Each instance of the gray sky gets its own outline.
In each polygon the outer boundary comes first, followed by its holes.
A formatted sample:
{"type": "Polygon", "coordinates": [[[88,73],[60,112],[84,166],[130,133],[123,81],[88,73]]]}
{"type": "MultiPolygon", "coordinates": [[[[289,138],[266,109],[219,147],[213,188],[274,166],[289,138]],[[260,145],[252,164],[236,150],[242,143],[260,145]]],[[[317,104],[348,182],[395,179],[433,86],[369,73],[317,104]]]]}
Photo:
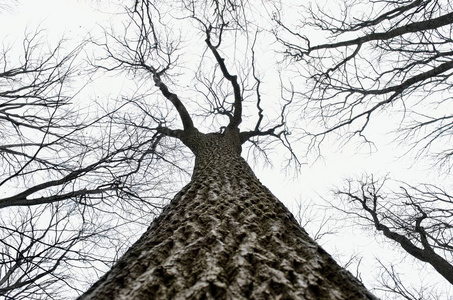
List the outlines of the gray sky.
{"type": "MultiPolygon", "coordinates": [[[[394,178],[410,182],[438,182],[444,179],[434,170],[428,169],[422,160],[417,164],[411,159],[405,159],[400,157],[403,153],[395,143],[391,144],[393,138],[386,134],[384,126],[393,120],[388,120],[384,113],[380,118],[374,132],[369,133],[377,148],[372,149],[353,143],[349,144],[342,148],[328,144],[324,145],[323,157],[319,159],[315,157],[309,157],[299,176],[286,175],[281,171],[280,162],[276,161],[273,167],[264,167],[254,166],[257,175],[266,186],[283,202],[290,208],[295,208],[298,200],[310,200],[320,203],[318,194],[326,198],[331,197],[329,190],[342,184],[344,179],[366,172],[383,176],[389,174],[394,178]]],[[[69,41],[74,37],[80,40],[85,36],[87,31],[95,32],[99,29],[98,22],[106,23],[115,19],[114,15],[105,13],[113,6],[95,4],[99,1],[65,0],[19,0],[16,4],[13,0],[10,8],[1,12],[0,19],[0,37],[8,36],[7,41],[20,41],[26,28],[32,29],[38,26],[48,31],[49,42],[64,35],[69,41]],[[94,11],[93,6],[98,8],[104,12],[94,11]]],[[[407,267],[400,269],[406,271],[409,276],[413,271],[413,260],[409,258],[405,259],[387,243],[377,244],[371,232],[367,234],[357,229],[348,228],[334,237],[330,237],[326,243],[327,251],[333,254],[343,253],[345,260],[351,253],[359,252],[365,255],[362,272],[364,279],[371,281],[375,279],[364,273],[375,265],[374,257],[378,257],[391,260],[397,257],[396,261],[400,261],[407,267]]],[[[433,273],[427,266],[426,273],[433,273]]],[[[413,277],[418,281],[418,273],[413,277]]]]}

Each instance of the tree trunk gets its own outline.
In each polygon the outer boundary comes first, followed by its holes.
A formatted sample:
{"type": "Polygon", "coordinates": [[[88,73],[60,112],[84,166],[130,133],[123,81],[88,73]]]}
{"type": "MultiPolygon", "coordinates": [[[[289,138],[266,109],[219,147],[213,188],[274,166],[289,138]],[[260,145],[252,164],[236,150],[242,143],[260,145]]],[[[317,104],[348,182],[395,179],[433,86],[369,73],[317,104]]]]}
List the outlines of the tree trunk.
{"type": "Polygon", "coordinates": [[[126,253],[111,270],[78,299],[274,299],[376,299],[350,273],[339,267],[331,257],[309,237],[286,208],[256,177],[246,162],[240,155],[240,146],[237,133],[232,135],[228,130],[225,135],[193,133],[182,139],[196,155],[195,167],[191,182],[181,190],[142,236],[126,253]]]}

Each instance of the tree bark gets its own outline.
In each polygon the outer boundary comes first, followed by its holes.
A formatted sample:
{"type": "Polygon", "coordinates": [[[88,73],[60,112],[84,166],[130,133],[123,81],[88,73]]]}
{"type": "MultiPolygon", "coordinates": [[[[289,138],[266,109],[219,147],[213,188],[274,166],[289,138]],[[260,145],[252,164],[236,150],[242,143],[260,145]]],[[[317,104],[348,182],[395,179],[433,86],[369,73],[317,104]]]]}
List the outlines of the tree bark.
{"type": "Polygon", "coordinates": [[[365,287],[348,272],[343,269],[318,245],[306,233],[287,209],[256,177],[246,162],[240,155],[239,134],[227,129],[225,134],[202,134],[197,131],[186,135],[182,140],[196,155],[195,167],[191,182],[181,190],[142,236],[126,253],[111,270],[78,299],[293,299],[376,299],[365,287]]]}

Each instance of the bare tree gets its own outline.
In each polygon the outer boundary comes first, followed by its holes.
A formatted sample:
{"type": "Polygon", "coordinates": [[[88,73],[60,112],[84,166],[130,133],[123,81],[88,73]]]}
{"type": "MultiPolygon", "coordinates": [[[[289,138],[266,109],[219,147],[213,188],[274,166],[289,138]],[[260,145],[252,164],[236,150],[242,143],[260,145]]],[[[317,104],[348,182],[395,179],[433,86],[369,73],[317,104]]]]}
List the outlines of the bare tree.
{"type": "Polygon", "coordinates": [[[331,226],[334,222],[332,217],[326,209],[318,206],[311,201],[307,203],[303,202],[301,198],[297,203],[296,209],[293,209],[295,217],[297,221],[303,228],[309,232],[311,236],[316,242],[321,243],[321,240],[326,236],[331,235],[335,235],[337,232],[336,226],[331,226]]]}
{"type": "MultiPolygon", "coordinates": [[[[294,161],[294,154],[287,138],[285,111],[291,101],[284,101],[279,116],[274,123],[264,124],[264,110],[262,106],[261,81],[256,72],[255,42],[246,41],[255,30],[244,13],[250,9],[246,3],[231,1],[184,1],[173,4],[137,0],[128,13],[131,21],[125,22],[123,36],[116,31],[106,35],[106,41],[94,41],[105,50],[105,56],[93,63],[97,68],[124,74],[154,87],[160,93],[160,97],[148,97],[147,102],[158,102],[167,109],[165,120],[149,114],[149,122],[158,124],[148,129],[164,135],[168,139],[178,139],[195,155],[195,165],[191,180],[173,199],[147,231],[106,274],[79,299],[245,299],[277,298],[300,299],[376,299],[353,276],[337,265],[331,257],[306,234],[289,211],[259,181],[241,155],[242,145],[259,137],[279,140],[287,149],[294,161]],[[188,68],[178,68],[175,63],[185,59],[178,55],[179,45],[184,44],[183,31],[188,27],[195,28],[196,35],[189,35],[202,53],[197,63],[204,71],[196,71],[197,86],[186,93],[176,82],[177,72],[188,68]],[[252,56],[246,63],[234,65],[234,55],[227,55],[230,42],[252,56]],[[255,124],[244,124],[253,107],[255,124]],[[209,133],[202,133],[199,129],[207,118],[209,133]],[[184,21],[179,32],[174,25],[184,21]],[[204,40],[203,44],[197,43],[200,34],[204,40]],[[178,119],[171,119],[174,113],[178,119]]],[[[236,58],[242,63],[242,54],[236,58]]]]}
{"type": "Polygon", "coordinates": [[[443,190],[435,186],[429,185],[424,185],[417,187],[409,186],[405,184],[400,187],[400,192],[387,193],[382,190],[385,181],[381,182],[375,180],[371,175],[355,187],[350,183],[347,191],[338,191],[339,196],[344,196],[346,200],[352,202],[357,209],[353,214],[369,223],[373,224],[377,231],[381,231],[383,235],[397,243],[408,253],[414,257],[430,264],[449,282],[453,284],[453,266],[450,262],[453,254],[453,248],[451,244],[453,238],[452,225],[452,197],[443,190]]]}
{"type": "Polygon", "coordinates": [[[373,116],[386,109],[391,109],[402,121],[399,130],[404,140],[412,147],[419,145],[420,155],[434,148],[434,144],[441,148],[434,153],[442,164],[448,165],[452,152],[447,141],[452,133],[450,104],[451,76],[453,67],[451,47],[452,43],[451,29],[453,16],[452,5],[449,1],[406,1],[400,2],[384,1],[336,2],[331,9],[325,11],[318,6],[308,8],[309,17],[300,25],[303,29],[297,31],[287,26],[276,14],[275,18],[281,29],[278,39],[286,48],[286,54],[295,60],[307,71],[311,89],[305,110],[313,113],[310,117],[319,119],[326,129],[315,132],[308,132],[313,138],[314,145],[326,134],[334,131],[349,130],[349,137],[358,135],[365,138],[367,127],[373,116]],[[314,44],[309,37],[310,30],[319,30],[321,35],[326,37],[327,43],[314,44]],[[321,113],[315,108],[319,106],[321,113]],[[427,108],[437,108],[428,111],[427,108]]]}
{"type": "MultiPolygon", "coordinates": [[[[428,159],[430,165],[444,168],[449,177],[451,171],[453,120],[451,91],[453,84],[453,54],[452,50],[453,7],[451,1],[393,1],[330,1],[328,6],[320,2],[308,4],[304,7],[306,16],[298,25],[286,23],[284,17],[277,14],[273,15],[279,27],[275,32],[277,38],[284,47],[286,56],[298,63],[299,73],[307,79],[308,90],[298,90],[299,99],[304,97],[303,114],[316,126],[308,127],[305,133],[310,139],[312,148],[322,151],[321,144],[328,136],[338,134],[342,142],[357,138],[371,144],[368,128],[384,125],[395,133],[395,142],[405,147],[405,154],[414,153],[417,160],[428,159]],[[386,120],[381,119],[386,113],[386,120]]],[[[375,181],[370,175],[365,180],[349,181],[348,188],[337,190],[336,194],[351,203],[350,207],[342,208],[346,213],[366,222],[414,257],[433,266],[448,282],[452,283],[451,248],[451,198],[446,189],[430,184],[402,184],[399,191],[383,191],[382,182],[375,181]]],[[[393,291],[407,299],[423,298],[422,293],[409,292],[392,266],[385,266],[384,272],[390,281],[384,281],[383,289],[389,290],[389,282],[393,282],[393,291]]]]}
{"type": "Polygon", "coordinates": [[[379,279],[378,279],[380,286],[376,288],[378,290],[384,293],[385,296],[390,299],[406,299],[410,300],[427,299],[443,299],[448,296],[438,289],[437,290],[436,285],[423,284],[416,286],[409,286],[401,277],[397,270],[398,268],[397,266],[385,264],[378,260],[381,267],[381,273],[379,279]]]}
{"type": "Polygon", "coordinates": [[[81,244],[87,245],[93,232],[99,234],[100,230],[93,230],[88,223],[79,226],[77,215],[82,213],[74,204],[70,207],[61,203],[49,204],[35,208],[8,210],[1,221],[1,252],[2,262],[0,266],[0,294],[7,299],[33,299],[54,298],[60,294],[59,288],[65,289],[66,285],[70,286],[77,290],[77,285],[74,285],[66,269],[81,262],[89,262],[93,265],[101,263],[112,263],[98,257],[94,253],[91,255],[79,250],[81,244]]]}
{"type": "Polygon", "coordinates": [[[10,299],[47,299],[57,297],[69,289],[80,291],[80,273],[86,273],[86,277],[96,277],[110,267],[113,262],[129,245],[129,237],[136,230],[143,230],[162,207],[173,188],[165,187],[165,178],[172,178],[159,169],[163,165],[168,165],[167,172],[173,170],[172,164],[166,162],[165,150],[174,148],[174,144],[160,143],[161,135],[144,130],[145,126],[139,118],[129,118],[119,111],[133,104],[111,101],[108,107],[76,101],[79,92],[87,82],[76,81],[86,67],[78,56],[85,43],[69,51],[65,50],[64,39],[53,48],[46,49],[45,32],[38,30],[26,34],[20,50],[15,45],[5,46],[0,61],[0,161],[1,215],[0,238],[0,295],[10,299]]]}

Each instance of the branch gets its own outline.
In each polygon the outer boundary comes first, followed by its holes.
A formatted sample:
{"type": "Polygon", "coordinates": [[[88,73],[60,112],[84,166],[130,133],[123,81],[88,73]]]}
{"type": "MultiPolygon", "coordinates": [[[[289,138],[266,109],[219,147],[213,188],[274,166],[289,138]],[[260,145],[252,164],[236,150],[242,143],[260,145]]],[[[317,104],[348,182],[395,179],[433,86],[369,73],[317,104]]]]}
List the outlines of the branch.
{"type": "MultiPolygon", "coordinates": [[[[6,198],[0,200],[0,209],[2,208],[16,206],[31,206],[52,203],[61,201],[76,197],[97,194],[102,194],[109,191],[116,191],[120,188],[114,184],[109,187],[105,188],[87,189],[83,189],[62,194],[57,194],[49,196],[37,198],[28,199],[20,195],[16,195],[12,197],[6,198]]],[[[46,184],[45,187],[51,187],[46,184]]]]}
{"type": "MultiPolygon", "coordinates": [[[[206,34],[207,36],[205,40],[206,43],[213,54],[216,60],[219,65],[223,75],[231,84],[233,88],[234,92],[234,105],[233,103],[234,111],[233,116],[230,120],[228,127],[233,128],[238,128],[242,120],[242,101],[241,90],[236,75],[231,75],[228,70],[225,64],[224,59],[220,55],[217,49],[220,43],[216,46],[212,45],[210,33],[211,33],[212,27],[206,28],[206,34]]],[[[222,29],[220,32],[220,40],[222,33],[222,29]]]]}
{"type": "MultiPolygon", "coordinates": [[[[421,217],[415,218],[415,226],[411,230],[419,235],[422,248],[417,247],[409,238],[393,230],[389,227],[381,222],[378,210],[379,205],[378,201],[381,197],[375,187],[376,182],[371,179],[372,181],[369,185],[366,183],[361,183],[361,194],[359,197],[350,191],[346,192],[339,191],[338,194],[346,196],[354,202],[360,203],[362,209],[372,218],[365,218],[370,221],[371,221],[376,229],[384,234],[384,236],[398,243],[407,253],[420,260],[428,263],[441,275],[448,281],[453,284],[453,266],[444,258],[437,254],[427,240],[427,236],[425,231],[420,222],[428,216],[423,212],[421,217]]],[[[396,222],[401,220],[394,221],[390,216],[386,215],[383,217],[396,222]]],[[[406,197],[410,195],[406,192],[406,197]]],[[[420,212],[420,207],[417,208],[420,212]]]]}
{"type": "Polygon", "coordinates": [[[260,91],[261,81],[258,77],[256,73],[255,60],[255,45],[257,38],[258,32],[256,32],[255,35],[253,43],[251,48],[252,58],[252,74],[256,82],[256,106],[258,110],[258,118],[257,122],[255,126],[255,131],[258,131],[259,129],[264,116],[263,113],[263,109],[261,106],[261,93],[260,91]]]}
{"type": "Polygon", "coordinates": [[[329,49],[354,45],[361,45],[367,42],[379,40],[388,40],[393,38],[399,36],[409,33],[414,33],[422,31],[430,30],[439,28],[453,23],[453,12],[439,17],[423,21],[413,23],[385,32],[374,33],[368,34],[358,38],[334,43],[327,44],[323,44],[311,47],[304,51],[303,52],[299,46],[299,50],[303,56],[304,54],[308,55],[313,51],[324,49],[329,49]]]}
{"type": "Polygon", "coordinates": [[[160,71],[159,73],[153,70],[153,78],[155,85],[159,88],[161,92],[173,105],[177,111],[182,121],[184,130],[189,130],[195,127],[191,117],[184,105],[181,101],[177,95],[169,91],[168,87],[163,83],[160,77],[160,71]]]}
{"type": "Polygon", "coordinates": [[[374,26],[381,23],[381,22],[390,20],[395,18],[412,9],[421,5],[426,5],[426,3],[421,3],[424,1],[422,0],[417,0],[412,2],[405,6],[398,7],[394,9],[384,13],[375,18],[376,19],[361,21],[360,23],[353,25],[346,29],[342,30],[337,30],[342,32],[349,31],[356,31],[360,29],[365,28],[370,26],[374,26]]]}

